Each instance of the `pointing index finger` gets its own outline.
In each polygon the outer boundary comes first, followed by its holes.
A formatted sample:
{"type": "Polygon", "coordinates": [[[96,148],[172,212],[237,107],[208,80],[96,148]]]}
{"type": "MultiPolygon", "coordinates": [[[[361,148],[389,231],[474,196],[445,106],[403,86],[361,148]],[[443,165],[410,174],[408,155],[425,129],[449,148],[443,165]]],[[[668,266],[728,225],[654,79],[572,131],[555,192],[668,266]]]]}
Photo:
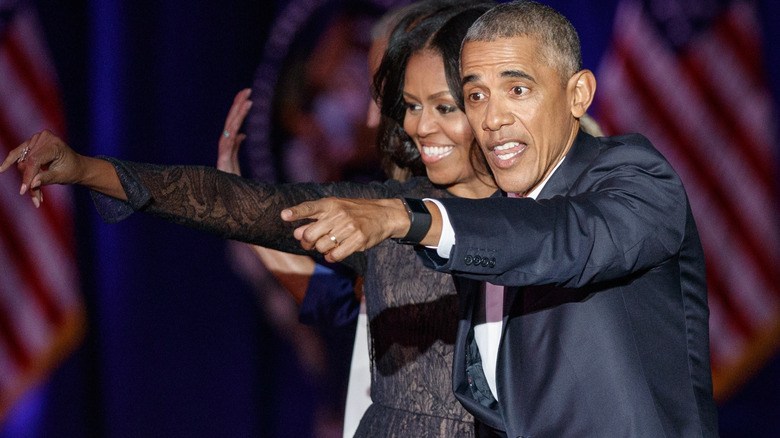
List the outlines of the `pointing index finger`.
{"type": "MultiPolygon", "coordinates": [[[[26,141],[16,148],[10,151],[5,159],[0,166],[0,173],[1,173],[8,169],[13,163],[18,163],[21,158],[23,152],[28,145],[28,141],[26,141]]],[[[28,151],[29,154],[29,148],[28,151]]]]}
{"type": "Polygon", "coordinates": [[[316,208],[316,203],[307,201],[292,207],[289,207],[281,211],[281,218],[285,221],[294,221],[304,219],[314,219],[320,210],[316,208]]]}

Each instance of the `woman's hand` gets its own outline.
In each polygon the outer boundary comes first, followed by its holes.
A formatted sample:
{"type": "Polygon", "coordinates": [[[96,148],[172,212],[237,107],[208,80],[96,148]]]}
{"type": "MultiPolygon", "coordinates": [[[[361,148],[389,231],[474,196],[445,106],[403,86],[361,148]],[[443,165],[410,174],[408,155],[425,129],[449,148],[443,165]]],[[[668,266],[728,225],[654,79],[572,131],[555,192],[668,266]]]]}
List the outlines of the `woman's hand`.
{"type": "Polygon", "coordinates": [[[78,154],[69,147],[65,142],[48,130],[45,130],[36,134],[16,148],[10,151],[0,167],[0,174],[6,170],[15,162],[22,176],[21,194],[29,193],[35,206],[39,207],[43,199],[41,188],[46,185],[57,184],[82,184],[100,192],[120,199],[127,199],[112,165],[107,161],[88,157],[78,154]]]}
{"type": "Polygon", "coordinates": [[[239,92],[236,96],[227,116],[222,134],[218,144],[218,151],[217,168],[225,172],[241,175],[238,157],[238,152],[242,143],[247,135],[238,132],[252,104],[249,98],[252,90],[248,88],[239,92]]]}

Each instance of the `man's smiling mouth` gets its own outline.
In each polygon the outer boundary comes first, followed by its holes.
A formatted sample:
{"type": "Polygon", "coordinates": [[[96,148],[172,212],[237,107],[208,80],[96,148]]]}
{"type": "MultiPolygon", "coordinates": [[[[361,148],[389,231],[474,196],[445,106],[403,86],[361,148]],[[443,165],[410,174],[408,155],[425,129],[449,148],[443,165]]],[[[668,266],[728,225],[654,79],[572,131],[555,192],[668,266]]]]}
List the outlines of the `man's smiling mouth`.
{"type": "Polygon", "coordinates": [[[523,144],[522,148],[520,143],[515,141],[511,141],[494,147],[493,152],[498,159],[503,161],[508,160],[523,152],[526,149],[527,145],[523,144]]]}

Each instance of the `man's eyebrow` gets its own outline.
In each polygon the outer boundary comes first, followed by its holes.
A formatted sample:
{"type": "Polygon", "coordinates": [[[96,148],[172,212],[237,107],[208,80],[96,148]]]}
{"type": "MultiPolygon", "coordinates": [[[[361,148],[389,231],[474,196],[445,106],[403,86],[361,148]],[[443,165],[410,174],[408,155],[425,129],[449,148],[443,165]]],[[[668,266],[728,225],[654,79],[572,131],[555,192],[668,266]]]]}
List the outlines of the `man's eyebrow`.
{"type": "Polygon", "coordinates": [[[517,78],[521,78],[536,83],[535,78],[523,71],[519,70],[507,70],[502,72],[501,73],[501,77],[517,78]]]}
{"type": "MultiPolygon", "coordinates": [[[[516,78],[520,78],[525,79],[534,83],[538,83],[537,82],[534,77],[525,72],[521,70],[505,70],[500,73],[500,77],[516,78]]],[[[479,75],[473,74],[472,75],[468,75],[462,78],[461,83],[461,87],[465,86],[467,83],[479,81],[479,75]]]]}
{"type": "Polygon", "coordinates": [[[461,81],[461,87],[465,86],[468,83],[477,81],[479,79],[478,75],[474,74],[470,75],[468,75],[462,78],[461,81]]]}

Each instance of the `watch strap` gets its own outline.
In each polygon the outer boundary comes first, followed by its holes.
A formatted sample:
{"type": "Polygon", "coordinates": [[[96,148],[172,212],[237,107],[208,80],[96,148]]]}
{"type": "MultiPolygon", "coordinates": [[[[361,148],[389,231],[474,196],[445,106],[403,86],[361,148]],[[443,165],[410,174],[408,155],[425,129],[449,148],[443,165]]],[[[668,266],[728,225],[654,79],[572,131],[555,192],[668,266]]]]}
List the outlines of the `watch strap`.
{"type": "Polygon", "coordinates": [[[399,196],[409,216],[410,222],[410,227],[408,232],[403,238],[395,239],[397,243],[408,244],[419,244],[427,234],[430,228],[432,219],[429,211],[421,199],[399,196]]]}

